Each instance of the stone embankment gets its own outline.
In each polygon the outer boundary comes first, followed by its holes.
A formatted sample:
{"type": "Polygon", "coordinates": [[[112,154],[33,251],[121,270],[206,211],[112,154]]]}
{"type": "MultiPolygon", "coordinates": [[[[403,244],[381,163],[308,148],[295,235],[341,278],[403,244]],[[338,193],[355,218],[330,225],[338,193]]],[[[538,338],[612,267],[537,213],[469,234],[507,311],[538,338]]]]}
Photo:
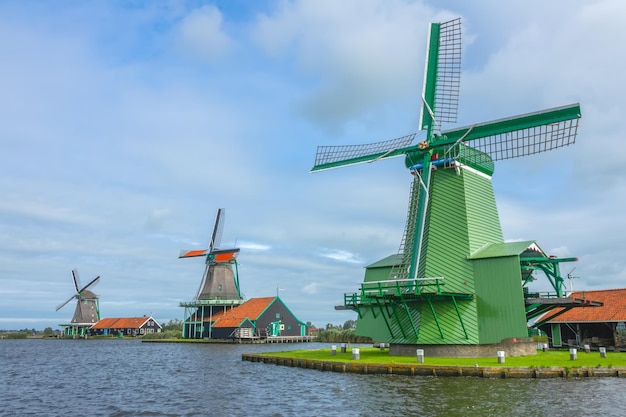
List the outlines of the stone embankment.
{"type": "Polygon", "coordinates": [[[242,354],[242,360],[247,361],[301,368],[344,373],[413,375],[424,376],[465,376],[489,378],[567,378],[590,377],[615,377],[626,378],[626,367],[575,367],[569,368],[565,367],[533,368],[507,367],[455,366],[429,365],[425,364],[397,364],[367,363],[355,361],[330,361],[285,357],[261,354],[242,354]]]}

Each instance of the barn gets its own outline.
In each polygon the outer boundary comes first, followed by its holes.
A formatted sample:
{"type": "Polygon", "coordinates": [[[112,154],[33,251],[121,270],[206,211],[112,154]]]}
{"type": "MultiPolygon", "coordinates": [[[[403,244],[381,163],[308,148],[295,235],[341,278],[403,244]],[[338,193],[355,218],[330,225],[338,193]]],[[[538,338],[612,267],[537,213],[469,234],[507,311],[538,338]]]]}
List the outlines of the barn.
{"type": "Polygon", "coordinates": [[[241,339],[284,337],[305,337],[307,333],[307,325],[295,316],[279,296],[271,297],[251,298],[242,304],[213,317],[211,338],[220,339],[236,338],[241,339]]]}
{"type": "Polygon", "coordinates": [[[151,316],[141,316],[143,317],[120,318],[105,318],[100,320],[90,327],[89,332],[90,336],[98,335],[141,336],[150,333],[160,333],[162,330],[162,326],[151,316]]]}
{"type": "Polygon", "coordinates": [[[606,290],[594,290],[571,293],[570,298],[579,298],[592,299],[601,302],[601,306],[580,307],[565,311],[558,308],[553,309],[541,319],[546,322],[539,328],[548,334],[552,347],[568,346],[573,347],[581,347],[588,344],[592,348],[603,347],[619,350],[626,350],[626,289],[610,289],[606,290]]]}

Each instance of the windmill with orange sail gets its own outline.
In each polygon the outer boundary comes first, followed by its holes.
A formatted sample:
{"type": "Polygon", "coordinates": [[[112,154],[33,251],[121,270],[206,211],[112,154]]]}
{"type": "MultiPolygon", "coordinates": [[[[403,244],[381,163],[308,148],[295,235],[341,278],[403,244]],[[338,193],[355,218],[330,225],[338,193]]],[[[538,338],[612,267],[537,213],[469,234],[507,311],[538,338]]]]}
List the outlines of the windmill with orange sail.
{"type": "Polygon", "coordinates": [[[197,250],[184,250],[180,252],[179,258],[205,257],[205,268],[199,288],[193,300],[179,304],[186,309],[183,336],[189,338],[210,337],[211,329],[211,324],[215,315],[223,312],[228,308],[239,305],[244,302],[240,290],[237,266],[237,259],[240,249],[236,248],[221,249],[220,247],[225,217],[225,209],[220,208],[217,213],[214,227],[208,247],[209,248],[197,250]]]}

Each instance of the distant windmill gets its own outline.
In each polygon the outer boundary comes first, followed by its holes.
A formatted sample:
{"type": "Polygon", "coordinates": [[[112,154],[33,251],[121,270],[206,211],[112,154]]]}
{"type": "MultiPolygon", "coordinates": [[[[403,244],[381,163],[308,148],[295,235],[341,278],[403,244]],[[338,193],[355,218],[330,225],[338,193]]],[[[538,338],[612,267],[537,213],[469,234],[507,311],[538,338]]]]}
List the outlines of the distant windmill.
{"type": "Polygon", "coordinates": [[[569,281],[569,293],[571,294],[573,291],[573,279],[577,279],[581,277],[571,275],[573,272],[576,268],[577,267],[573,267],[567,274],[567,278],[569,281]]]}
{"type": "Polygon", "coordinates": [[[100,279],[100,275],[92,280],[86,285],[82,286],[77,269],[72,269],[72,275],[75,291],[75,293],[64,302],[55,307],[57,312],[75,298],[77,302],[74,314],[69,325],[64,327],[70,328],[72,335],[83,335],[86,329],[100,320],[99,303],[99,297],[94,293],[90,289],[97,285],[100,279]]]}
{"type": "Polygon", "coordinates": [[[449,130],[442,130],[442,123],[455,123],[457,116],[461,60],[461,27],[460,18],[447,22],[430,24],[419,129],[427,131],[422,140],[414,144],[416,133],[387,141],[358,145],[318,146],[312,172],[401,156],[414,179],[410,191],[408,214],[399,252],[392,265],[387,278],[366,279],[358,293],[345,295],[345,308],[358,312],[357,334],[369,336],[376,340],[407,344],[474,344],[497,343],[504,339],[523,336],[527,333],[519,258],[533,242],[504,243],[491,180],[495,161],[527,156],[574,144],[581,112],[579,105],[575,104],[449,130]]]}
{"type": "Polygon", "coordinates": [[[180,252],[179,258],[205,257],[205,268],[199,288],[193,301],[180,303],[180,307],[185,307],[185,316],[183,336],[187,338],[211,337],[212,318],[217,312],[222,312],[226,309],[243,303],[239,283],[237,267],[237,256],[240,250],[239,248],[220,249],[221,240],[225,217],[225,209],[220,208],[217,213],[215,223],[209,244],[207,249],[197,250],[184,250],[180,252]]]}

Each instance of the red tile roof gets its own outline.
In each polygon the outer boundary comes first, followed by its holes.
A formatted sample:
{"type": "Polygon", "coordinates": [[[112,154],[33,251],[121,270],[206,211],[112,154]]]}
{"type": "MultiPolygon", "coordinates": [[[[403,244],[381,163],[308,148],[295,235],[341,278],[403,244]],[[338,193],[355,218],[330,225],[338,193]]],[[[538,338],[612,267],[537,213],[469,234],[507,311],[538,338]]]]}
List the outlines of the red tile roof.
{"type": "Polygon", "coordinates": [[[252,298],[239,306],[230,309],[218,316],[214,316],[215,321],[214,328],[222,328],[239,327],[246,318],[252,321],[257,320],[262,313],[273,303],[276,297],[264,297],[260,298],[252,298]]]}
{"type": "MultiPolygon", "coordinates": [[[[596,290],[571,293],[570,297],[577,298],[583,298],[601,302],[605,305],[597,307],[576,307],[562,314],[548,323],[563,323],[600,322],[613,322],[626,321],[626,289],[612,289],[610,290],[596,290]]],[[[547,313],[549,315],[553,313],[561,309],[554,309],[547,313]]]]}
{"type": "Polygon", "coordinates": [[[93,329],[132,329],[139,328],[143,325],[149,320],[155,320],[151,317],[142,316],[144,317],[122,318],[105,318],[100,320],[91,327],[93,329]]]}

